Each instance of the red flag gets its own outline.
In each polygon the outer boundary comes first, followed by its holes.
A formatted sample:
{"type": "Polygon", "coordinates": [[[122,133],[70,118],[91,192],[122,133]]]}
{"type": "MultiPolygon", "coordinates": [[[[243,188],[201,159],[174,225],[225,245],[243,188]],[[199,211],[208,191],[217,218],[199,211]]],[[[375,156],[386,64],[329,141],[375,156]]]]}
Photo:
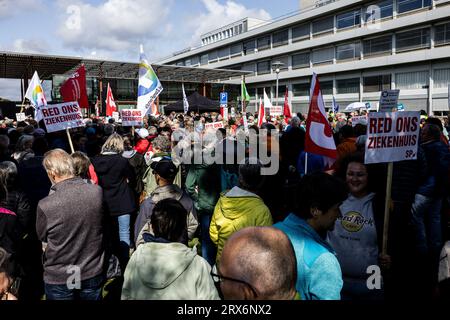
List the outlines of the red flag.
{"type": "Polygon", "coordinates": [[[117,109],[109,83],[108,84],[107,90],[106,105],[106,116],[112,116],[114,111],[115,113],[117,110],[117,109]]]}
{"type": "Polygon", "coordinates": [[[266,121],[265,114],[265,108],[263,102],[262,104],[262,100],[260,97],[260,105],[258,115],[258,127],[261,127],[263,123],[267,122],[266,121]]]}
{"type": "Polygon", "coordinates": [[[320,88],[320,84],[317,75],[314,73],[312,78],[310,106],[306,126],[305,149],[306,152],[327,157],[333,159],[337,158],[336,146],[333,137],[332,129],[327,119],[324,103],[320,88]]]}
{"type": "Polygon", "coordinates": [[[286,86],[285,100],[284,105],[284,110],[283,115],[286,123],[290,122],[289,121],[292,117],[290,108],[288,100],[288,95],[289,95],[288,91],[288,87],[286,86]]]}
{"type": "Polygon", "coordinates": [[[82,108],[89,108],[88,99],[86,89],[86,72],[83,64],[74,74],[61,85],[60,89],[60,93],[64,101],[65,102],[69,102],[78,101],[79,106],[82,108]]]}

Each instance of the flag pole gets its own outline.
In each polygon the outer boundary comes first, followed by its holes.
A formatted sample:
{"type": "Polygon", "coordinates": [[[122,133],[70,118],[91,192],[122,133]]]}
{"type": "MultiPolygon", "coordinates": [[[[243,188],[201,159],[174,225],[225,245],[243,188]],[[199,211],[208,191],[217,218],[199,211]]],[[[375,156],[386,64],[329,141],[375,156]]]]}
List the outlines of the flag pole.
{"type": "Polygon", "coordinates": [[[305,152],[305,168],[304,172],[305,170],[305,175],[307,175],[307,171],[309,170],[307,170],[308,162],[308,154],[309,153],[305,152]]]}
{"type": "Polygon", "coordinates": [[[388,254],[387,253],[388,233],[389,229],[390,209],[391,199],[392,190],[393,168],[394,163],[390,162],[388,165],[387,181],[386,190],[385,210],[384,215],[383,241],[382,246],[382,254],[384,255],[388,254]]]}
{"type": "Polygon", "coordinates": [[[70,143],[71,153],[73,153],[75,152],[74,149],[71,137],[69,130],[69,128],[66,128],[66,132],[68,137],[69,145],[70,143]]]}

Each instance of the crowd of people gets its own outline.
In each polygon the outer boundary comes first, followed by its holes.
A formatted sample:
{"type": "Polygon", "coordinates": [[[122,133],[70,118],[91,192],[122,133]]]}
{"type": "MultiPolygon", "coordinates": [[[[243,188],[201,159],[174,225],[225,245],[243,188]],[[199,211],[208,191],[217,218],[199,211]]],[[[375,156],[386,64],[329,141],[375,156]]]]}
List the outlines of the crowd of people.
{"type": "Polygon", "coordinates": [[[369,165],[364,163],[367,127],[365,123],[352,124],[352,117],[366,113],[328,113],[339,156],[331,167],[323,156],[305,152],[306,118],[300,113],[289,119],[268,116],[262,127],[257,127],[258,114],[247,113],[248,129],[244,124],[242,112],[224,120],[218,113],[191,113],[145,117],[141,128],[124,127],[112,120],[92,115],[84,120],[85,126],[71,130],[72,150],[65,131],[47,133],[44,124],[31,119],[21,122],[6,119],[0,120],[0,296],[2,300],[152,300],[156,299],[191,300],[243,299],[324,300],[390,300],[399,296],[424,299],[449,297],[450,263],[450,178],[449,120],[423,115],[417,159],[394,163],[387,253],[382,251],[387,165],[382,163],[369,165]],[[220,153],[232,161],[224,163],[180,161],[180,150],[185,153],[183,159],[196,156],[185,151],[200,147],[202,153],[220,153]],[[272,162],[277,162],[278,169],[275,174],[263,175],[261,170],[270,165],[253,156],[252,150],[266,147],[272,162]],[[211,131],[214,139],[205,139],[211,132],[205,124],[223,121],[223,128],[211,131]],[[262,138],[255,142],[249,139],[249,130],[262,138]],[[238,150],[244,150],[244,157],[239,157],[238,150]],[[190,138],[193,132],[201,141],[190,138]]]}

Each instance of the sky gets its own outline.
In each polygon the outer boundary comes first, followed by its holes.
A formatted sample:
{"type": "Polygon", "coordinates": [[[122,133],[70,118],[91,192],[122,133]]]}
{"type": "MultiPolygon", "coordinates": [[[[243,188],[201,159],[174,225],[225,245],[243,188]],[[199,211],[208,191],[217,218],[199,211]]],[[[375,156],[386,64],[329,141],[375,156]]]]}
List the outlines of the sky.
{"type": "MultiPolygon", "coordinates": [[[[276,18],[299,9],[299,0],[269,0],[265,1],[257,0],[53,0],[0,0],[0,51],[11,51],[25,53],[36,53],[56,55],[79,56],[86,58],[119,60],[120,61],[139,61],[139,44],[143,43],[145,51],[150,62],[157,62],[177,51],[190,47],[200,46],[200,35],[245,17],[259,18],[265,20],[276,18]]],[[[17,99],[19,82],[0,79],[0,97],[17,99]]]]}

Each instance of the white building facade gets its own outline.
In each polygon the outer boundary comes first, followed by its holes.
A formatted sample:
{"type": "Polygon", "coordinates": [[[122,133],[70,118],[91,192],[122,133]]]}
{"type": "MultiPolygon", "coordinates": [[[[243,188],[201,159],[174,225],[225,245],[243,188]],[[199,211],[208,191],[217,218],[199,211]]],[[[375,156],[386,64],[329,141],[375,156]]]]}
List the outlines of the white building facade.
{"type": "MultiPolygon", "coordinates": [[[[352,102],[368,102],[374,105],[378,102],[382,89],[400,89],[400,101],[407,110],[425,110],[436,115],[445,115],[449,110],[450,59],[450,0],[382,0],[378,1],[339,0],[327,2],[320,6],[315,5],[296,14],[211,43],[168,58],[159,63],[214,68],[253,71],[252,75],[246,78],[247,87],[252,99],[248,111],[255,110],[264,90],[276,103],[276,73],[273,64],[278,61],[283,63],[279,73],[279,89],[278,104],[283,104],[286,86],[289,92],[289,100],[295,112],[307,112],[309,104],[309,93],[311,76],[314,72],[318,74],[327,107],[331,106],[333,95],[342,109],[352,102]]],[[[223,83],[238,84],[241,79],[223,79],[223,83]]]]}

